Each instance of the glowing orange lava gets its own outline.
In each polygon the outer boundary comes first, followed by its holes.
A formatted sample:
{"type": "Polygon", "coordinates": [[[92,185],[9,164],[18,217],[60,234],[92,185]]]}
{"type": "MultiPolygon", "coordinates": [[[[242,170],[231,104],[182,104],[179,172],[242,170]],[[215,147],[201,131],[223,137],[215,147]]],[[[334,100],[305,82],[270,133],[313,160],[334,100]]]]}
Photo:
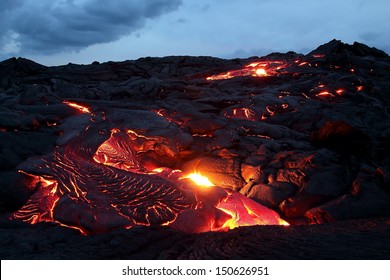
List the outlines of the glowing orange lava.
{"type": "Polygon", "coordinates": [[[328,91],[323,91],[319,93],[315,96],[324,97],[334,97],[334,95],[328,91]]]}
{"type": "Polygon", "coordinates": [[[216,186],[205,176],[204,176],[197,172],[193,172],[195,173],[191,173],[181,178],[186,178],[190,179],[197,185],[203,187],[207,187],[216,186]]]}
{"type": "Polygon", "coordinates": [[[266,207],[255,202],[249,198],[238,193],[232,192],[229,196],[218,204],[217,208],[231,216],[231,218],[226,221],[220,229],[231,229],[242,226],[265,225],[289,225],[287,222],[280,218],[280,216],[274,211],[266,207]]]}
{"type": "Polygon", "coordinates": [[[19,172],[29,176],[31,180],[32,185],[36,185],[40,187],[40,191],[46,196],[44,204],[40,199],[36,199],[33,194],[32,198],[38,200],[33,204],[28,204],[24,206],[16,212],[15,217],[20,219],[31,224],[35,224],[44,221],[49,222],[53,221],[53,210],[59,198],[57,191],[58,183],[56,180],[49,179],[42,176],[38,176],[32,175],[22,171],[19,172]],[[29,216],[28,214],[37,209],[41,210],[41,211],[29,216]]]}
{"type": "Polygon", "coordinates": [[[61,226],[77,229],[83,234],[101,233],[114,228],[130,228],[136,225],[149,226],[166,226],[187,232],[223,231],[241,226],[264,225],[286,225],[287,223],[274,211],[237,192],[217,186],[218,183],[195,171],[189,174],[166,167],[153,168],[137,160],[137,152],[148,151],[158,138],[153,139],[133,130],[112,128],[110,137],[99,145],[93,155],[85,154],[78,155],[74,150],[79,142],[75,141],[64,148],[56,150],[51,157],[42,158],[43,164],[38,166],[35,172],[45,170],[45,175],[39,176],[20,170],[30,178],[31,190],[37,190],[22,208],[12,214],[12,218],[34,224],[40,222],[53,222],[61,226]]]}
{"type": "MultiPolygon", "coordinates": [[[[231,191],[227,191],[227,196],[216,205],[216,208],[227,214],[230,218],[225,221],[222,226],[216,226],[211,228],[211,231],[215,231],[231,229],[241,226],[266,225],[289,225],[287,222],[280,218],[279,214],[268,208],[259,204],[243,195],[239,193],[231,191]]],[[[218,188],[206,177],[197,172],[195,172],[182,177],[181,179],[187,178],[192,180],[197,186],[211,188],[213,187],[218,188]]]]}
{"type": "Polygon", "coordinates": [[[259,117],[257,113],[253,110],[249,108],[234,108],[230,111],[226,111],[224,114],[225,117],[229,118],[242,119],[254,121],[258,119],[259,117]]]}
{"type": "Polygon", "coordinates": [[[267,73],[265,69],[263,68],[257,68],[255,72],[257,76],[267,76],[267,73]]]}
{"type": "Polygon", "coordinates": [[[90,109],[87,107],[73,102],[67,101],[63,101],[63,103],[68,105],[69,106],[78,110],[82,113],[91,113],[90,109]]]}
{"type": "Polygon", "coordinates": [[[275,61],[271,60],[269,61],[265,61],[253,62],[243,67],[242,69],[234,70],[211,76],[206,78],[208,80],[215,80],[230,79],[236,77],[252,76],[255,77],[262,77],[279,74],[279,70],[288,66],[290,66],[286,62],[282,61],[275,61]]]}

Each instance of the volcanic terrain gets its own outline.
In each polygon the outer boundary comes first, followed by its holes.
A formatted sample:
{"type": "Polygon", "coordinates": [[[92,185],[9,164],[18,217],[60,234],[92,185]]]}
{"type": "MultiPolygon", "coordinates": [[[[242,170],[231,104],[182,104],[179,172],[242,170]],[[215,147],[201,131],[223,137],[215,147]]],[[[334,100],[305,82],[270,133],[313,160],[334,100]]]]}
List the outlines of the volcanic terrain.
{"type": "Polygon", "coordinates": [[[305,55],[292,52],[243,59],[179,56],[112,62],[47,67],[23,58],[11,58],[0,63],[0,255],[2,259],[355,259],[390,259],[390,57],[383,51],[358,43],[351,45],[333,40],[305,55]]]}

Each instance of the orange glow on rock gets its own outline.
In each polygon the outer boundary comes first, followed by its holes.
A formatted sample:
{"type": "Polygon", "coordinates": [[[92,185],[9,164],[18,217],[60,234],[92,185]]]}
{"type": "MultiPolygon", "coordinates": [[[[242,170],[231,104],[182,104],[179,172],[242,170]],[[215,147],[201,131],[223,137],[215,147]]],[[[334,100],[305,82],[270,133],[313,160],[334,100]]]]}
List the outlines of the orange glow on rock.
{"type": "Polygon", "coordinates": [[[66,104],[71,107],[76,109],[82,113],[91,113],[90,109],[87,107],[73,102],[67,101],[63,101],[64,104],[66,104]]]}
{"type": "Polygon", "coordinates": [[[335,96],[331,93],[327,91],[323,91],[319,93],[315,96],[324,97],[333,97],[335,96]]]}
{"type": "MultiPolygon", "coordinates": [[[[136,152],[131,148],[130,143],[130,137],[125,133],[117,129],[112,129],[111,132],[110,138],[100,145],[93,156],[93,160],[97,163],[99,163],[128,171],[137,172],[143,169],[138,163],[135,159],[136,152]]],[[[135,133],[139,138],[139,135],[132,131],[129,132],[135,133]]]]}
{"type": "Polygon", "coordinates": [[[326,56],[323,54],[313,54],[312,56],[315,58],[323,58],[326,56]]]}
{"type": "Polygon", "coordinates": [[[227,198],[220,202],[217,206],[217,208],[231,216],[231,218],[226,221],[220,229],[231,229],[242,226],[265,225],[289,225],[287,222],[280,218],[279,214],[272,210],[264,206],[259,204],[247,197],[239,193],[231,192],[227,198]]]}
{"type": "Polygon", "coordinates": [[[241,119],[254,121],[258,119],[258,114],[253,110],[249,108],[235,108],[230,111],[226,111],[224,114],[224,116],[228,118],[241,119]]]}
{"type": "Polygon", "coordinates": [[[55,180],[46,178],[42,176],[33,175],[22,171],[20,172],[28,176],[32,179],[31,183],[38,186],[37,193],[32,196],[34,203],[25,205],[14,214],[14,217],[23,221],[31,224],[35,224],[39,222],[53,222],[53,211],[59,199],[58,190],[58,182],[55,180]],[[37,196],[42,193],[45,198],[44,200],[37,196]],[[40,211],[35,211],[38,209],[40,211]]]}

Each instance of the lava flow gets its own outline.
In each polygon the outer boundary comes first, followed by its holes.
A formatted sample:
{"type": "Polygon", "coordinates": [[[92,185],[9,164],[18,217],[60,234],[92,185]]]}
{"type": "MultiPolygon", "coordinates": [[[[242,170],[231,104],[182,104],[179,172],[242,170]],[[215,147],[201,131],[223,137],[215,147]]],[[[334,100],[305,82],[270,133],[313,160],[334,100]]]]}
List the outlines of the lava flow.
{"type": "MultiPolygon", "coordinates": [[[[268,208],[263,206],[240,194],[232,191],[226,191],[227,196],[217,204],[216,208],[226,213],[230,216],[220,228],[213,228],[210,230],[231,229],[241,226],[260,225],[270,225],[274,224],[279,225],[289,225],[286,221],[282,220],[277,213],[268,208]]],[[[197,172],[182,177],[191,179],[197,186],[211,188],[216,186],[206,177],[197,172]]]]}
{"type": "Polygon", "coordinates": [[[67,101],[63,101],[63,103],[71,107],[76,109],[77,110],[82,113],[91,113],[90,109],[86,106],[81,105],[74,102],[67,101]]]}
{"type": "Polygon", "coordinates": [[[228,79],[236,77],[242,77],[246,76],[261,77],[267,76],[274,75],[278,74],[280,70],[289,66],[285,61],[276,61],[270,61],[264,61],[254,62],[247,65],[243,68],[238,70],[233,70],[219,74],[208,77],[207,76],[207,80],[217,80],[228,79]]]}
{"type": "Polygon", "coordinates": [[[180,171],[167,168],[150,170],[140,165],[137,156],[137,140],[152,141],[147,137],[130,130],[111,129],[111,133],[107,136],[99,132],[102,127],[93,129],[89,127],[81,134],[64,146],[47,156],[31,159],[21,166],[21,172],[29,177],[32,186],[37,190],[22,208],[13,214],[13,218],[34,224],[38,222],[51,222],[77,229],[84,234],[103,232],[117,227],[130,228],[136,225],[150,226],[155,225],[167,226],[187,232],[199,232],[224,230],[246,225],[286,225],[276,212],[258,204],[243,195],[214,185],[205,177],[197,173],[185,175],[180,171]]]}
{"type": "Polygon", "coordinates": [[[183,177],[183,178],[187,178],[192,180],[195,184],[201,187],[210,187],[215,186],[208,178],[204,176],[197,172],[193,172],[183,177]]]}

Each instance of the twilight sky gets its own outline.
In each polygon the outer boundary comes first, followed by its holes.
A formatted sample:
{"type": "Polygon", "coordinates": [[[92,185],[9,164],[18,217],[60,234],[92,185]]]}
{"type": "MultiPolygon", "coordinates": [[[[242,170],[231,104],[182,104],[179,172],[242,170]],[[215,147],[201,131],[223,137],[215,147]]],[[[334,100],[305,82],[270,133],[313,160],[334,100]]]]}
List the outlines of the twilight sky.
{"type": "Polygon", "coordinates": [[[350,43],[357,41],[381,49],[390,54],[390,0],[384,0],[202,0],[6,0],[0,0],[0,61],[13,56],[28,58],[45,65],[57,65],[71,63],[88,64],[94,61],[118,61],[148,56],[187,55],[207,55],[226,58],[260,56],[276,51],[283,52],[291,50],[304,54],[334,38],[350,43]]]}

